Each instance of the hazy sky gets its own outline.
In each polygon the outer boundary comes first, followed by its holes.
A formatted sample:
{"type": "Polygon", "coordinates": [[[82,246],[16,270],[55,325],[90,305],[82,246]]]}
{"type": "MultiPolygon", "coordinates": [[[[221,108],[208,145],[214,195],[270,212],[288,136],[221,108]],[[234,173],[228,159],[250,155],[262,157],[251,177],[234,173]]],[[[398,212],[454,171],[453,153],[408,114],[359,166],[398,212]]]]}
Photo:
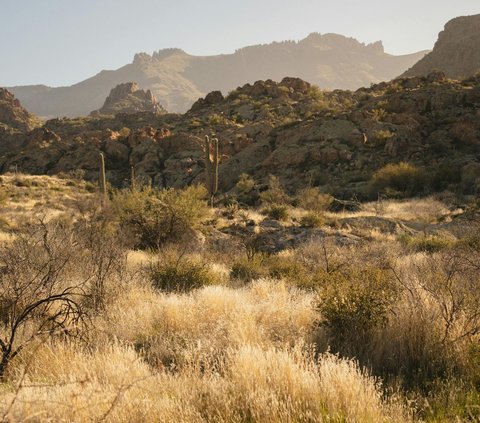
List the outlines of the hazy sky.
{"type": "Polygon", "coordinates": [[[130,62],[136,52],[152,52],[161,48],[179,47],[191,54],[202,55],[229,53],[243,46],[285,40],[298,40],[313,32],[327,33],[332,32],[354,37],[363,42],[383,41],[387,53],[400,54],[432,48],[439,32],[447,21],[456,16],[480,13],[480,0],[234,0],[0,0],[0,86],[23,85],[41,83],[52,86],[69,85],[94,75],[103,69],[115,69],[130,62]]]}

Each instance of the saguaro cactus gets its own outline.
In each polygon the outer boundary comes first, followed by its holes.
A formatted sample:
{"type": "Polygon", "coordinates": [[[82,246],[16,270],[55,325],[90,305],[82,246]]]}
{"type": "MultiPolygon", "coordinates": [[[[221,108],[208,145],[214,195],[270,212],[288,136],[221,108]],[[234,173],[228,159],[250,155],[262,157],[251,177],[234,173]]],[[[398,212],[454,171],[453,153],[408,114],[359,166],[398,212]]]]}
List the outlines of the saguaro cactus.
{"type": "Polygon", "coordinates": [[[130,184],[131,190],[132,192],[136,190],[135,177],[135,169],[133,165],[131,165],[130,168],[130,184]]]}
{"type": "Polygon", "coordinates": [[[219,153],[218,144],[219,142],[217,138],[213,138],[211,141],[207,135],[205,138],[205,153],[206,175],[206,185],[209,195],[211,207],[213,207],[215,194],[218,190],[218,177],[219,153]]]}
{"type": "Polygon", "coordinates": [[[99,186],[101,198],[102,203],[104,203],[107,197],[107,189],[106,180],[105,163],[104,154],[100,153],[99,174],[99,186]]]}

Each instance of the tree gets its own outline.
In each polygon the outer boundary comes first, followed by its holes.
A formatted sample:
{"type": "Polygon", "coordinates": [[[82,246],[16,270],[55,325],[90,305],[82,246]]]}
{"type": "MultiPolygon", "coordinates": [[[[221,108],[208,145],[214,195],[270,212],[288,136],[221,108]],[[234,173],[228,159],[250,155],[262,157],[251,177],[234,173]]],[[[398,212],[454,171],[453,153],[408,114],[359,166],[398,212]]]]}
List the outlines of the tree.
{"type": "Polygon", "coordinates": [[[14,241],[0,248],[0,323],[3,327],[0,336],[1,359],[0,364],[0,378],[3,378],[9,364],[27,345],[46,336],[58,335],[71,336],[80,336],[87,323],[87,309],[83,300],[85,296],[88,278],[76,277],[72,276],[78,271],[79,257],[79,249],[73,232],[60,223],[50,224],[41,223],[29,228],[18,234],[14,241]]]}

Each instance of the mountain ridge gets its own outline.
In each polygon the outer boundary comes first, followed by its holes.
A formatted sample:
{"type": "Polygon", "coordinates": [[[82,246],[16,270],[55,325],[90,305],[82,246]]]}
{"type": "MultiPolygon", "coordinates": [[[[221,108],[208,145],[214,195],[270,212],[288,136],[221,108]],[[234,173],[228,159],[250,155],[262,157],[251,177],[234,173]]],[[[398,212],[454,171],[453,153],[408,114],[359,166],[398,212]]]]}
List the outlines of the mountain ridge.
{"type": "Polygon", "coordinates": [[[220,90],[225,94],[246,83],[269,79],[280,80],[286,76],[299,77],[325,89],[354,89],[394,78],[423,56],[426,51],[399,56],[386,54],[381,42],[366,44],[338,34],[325,34],[313,33],[301,40],[276,42],[249,46],[238,49],[233,53],[210,56],[193,56],[178,48],[159,50],[150,54],[137,52],[132,62],[115,70],[103,70],[94,76],[71,86],[54,88],[41,85],[9,87],[9,91],[17,96],[25,107],[38,115],[46,117],[82,116],[100,108],[111,89],[122,83],[135,80],[142,89],[151,91],[161,104],[170,112],[185,112],[198,99],[215,90],[220,90]]]}
{"type": "Polygon", "coordinates": [[[457,79],[468,77],[480,71],[480,49],[477,48],[480,44],[480,15],[463,16],[455,18],[446,23],[444,30],[440,32],[438,38],[432,51],[402,75],[407,77],[416,76],[425,76],[434,70],[439,70],[445,73],[447,77],[457,79]]]}

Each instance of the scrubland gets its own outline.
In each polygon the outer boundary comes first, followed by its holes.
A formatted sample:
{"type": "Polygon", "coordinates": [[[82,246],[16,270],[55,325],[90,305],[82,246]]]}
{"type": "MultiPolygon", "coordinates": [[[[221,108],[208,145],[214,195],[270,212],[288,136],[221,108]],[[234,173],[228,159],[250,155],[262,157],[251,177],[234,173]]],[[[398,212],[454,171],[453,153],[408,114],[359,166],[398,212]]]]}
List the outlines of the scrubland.
{"type": "Polygon", "coordinates": [[[327,198],[312,191],[303,193],[296,201],[284,200],[278,187],[265,193],[260,208],[230,203],[208,208],[201,187],[158,192],[149,188],[114,193],[103,207],[91,186],[79,180],[19,175],[1,176],[0,294],[1,350],[0,414],[3,421],[212,422],[345,422],[478,421],[480,417],[480,245],[478,205],[449,202],[446,196],[365,203],[357,211],[326,211],[327,198]],[[286,234],[308,235],[288,248],[268,249],[286,234]]]}

